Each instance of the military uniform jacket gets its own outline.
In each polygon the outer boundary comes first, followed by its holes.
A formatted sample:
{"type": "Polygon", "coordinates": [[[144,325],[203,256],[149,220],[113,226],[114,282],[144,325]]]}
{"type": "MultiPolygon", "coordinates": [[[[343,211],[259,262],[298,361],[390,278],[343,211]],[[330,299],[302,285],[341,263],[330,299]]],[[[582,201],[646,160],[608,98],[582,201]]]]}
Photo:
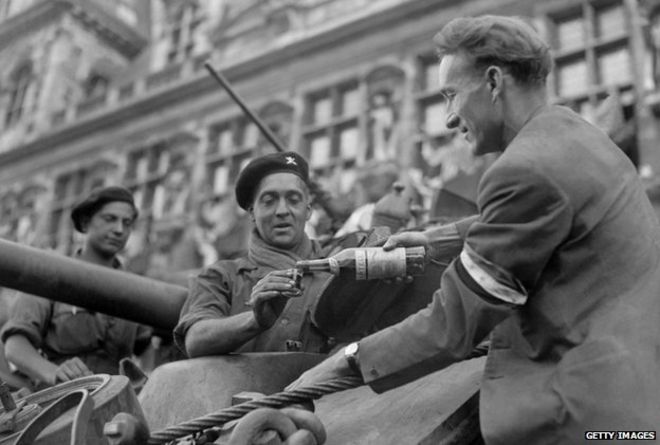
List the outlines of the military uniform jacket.
{"type": "Polygon", "coordinates": [[[486,444],[582,444],[587,430],[657,430],[660,418],[660,233],[655,215],[631,163],[604,133],[582,120],[578,115],[562,107],[545,107],[537,111],[482,178],[478,190],[479,219],[468,229],[463,251],[442,276],[441,285],[429,307],[394,326],[361,340],[359,358],[365,380],[379,392],[461,360],[493,328],[491,349],[485,366],[480,396],[480,424],[486,444]]]}
{"type": "MultiPolygon", "coordinates": [[[[118,367],[120,359],[133,355],[136,342],[147,345],[153,331],[150,327],[64,303],[52,301],[39,297],[21,293],[12,308],[11,317],[2,329],[0,336],[3,342],[9,337],[16,334],[24,335],[50,362],[59,364],[70,358],[78,356],[93,373],[118,374],[118,367]]],[[[117,261],[114,268],[121,268],[121,264],[117,261]]]]}
{"type": "MultiPolygon", "coordinates": [[[[233,260],[221,260],[203,270],[190,286],[189,295],[182,309],[180,319],[174,331],[174,340],[181,350],[185,351],[185,334],[194,323],[206,319],[222,318],[253,310],[248,304],[253,286],[274,268],[261,267],[246,257],[233,260]]],[[[326,338],[311,322],[309,311],[312,296],[319,291],[320,282],[305,281],[303,296],[289,299],[281,315],[272,327],[244,344],[234,352],[278,352],[287,351],[326,352],[326,338]]]]}

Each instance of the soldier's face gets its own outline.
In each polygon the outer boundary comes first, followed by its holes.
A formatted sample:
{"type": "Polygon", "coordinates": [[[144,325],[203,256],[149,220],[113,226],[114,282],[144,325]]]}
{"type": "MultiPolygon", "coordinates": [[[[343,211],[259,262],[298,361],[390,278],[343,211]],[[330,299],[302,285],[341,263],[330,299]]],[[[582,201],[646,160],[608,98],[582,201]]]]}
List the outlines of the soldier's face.
{"type": "Polygon", "coordinates": [[[132,230],[133,225],[135,221],[135,213],[133,207],[127,203],[118,201],[116,202],[110,202],[106,204],[92,216],[86,224],[87,245],[103,255],[114,256],[124,248],[132,230]]]}
{"type": "Polygon", "coordinates": [[[288,173],[274,173],[263,178],[256,192],[251,213],[257,229],[264,241],[271,245],[281,248],[290,249],[295,247],[303,240],[305,224],[311,214],[311,209],[309,201],[309,193],[306,186],[298,176],[288,173]]]}

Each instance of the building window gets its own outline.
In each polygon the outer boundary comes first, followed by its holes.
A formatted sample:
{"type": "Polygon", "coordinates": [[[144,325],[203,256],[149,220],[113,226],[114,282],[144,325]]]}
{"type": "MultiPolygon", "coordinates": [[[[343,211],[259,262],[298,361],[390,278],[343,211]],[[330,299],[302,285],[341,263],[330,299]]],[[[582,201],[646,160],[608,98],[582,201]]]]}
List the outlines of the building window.
{"type": "Polygon", "coordinates": [[[164,180],[170,166],[170,154],[164,142],[146,148],[138,149],[129,153],[128,165],[125,183],[134,196],[136,207],[144,210],[144,216],[158,219],[163,216],[166,197],[165,193],[164,180]]]}
{"type": "Polygon", "coordinates": [[[632,28],[625,2],[621,0],[601,0],[599,1],[581,2],[579,6],[568,10],[548,12],[549,21],[550,41],[554,43],[555,69],[552,90],[560,102],[567,104],[586,119],[600,128],[636,163],[638,159],[634,113],[635,104],[632,50],[630,32],[632,28]],[[566,23],[571,23],[574,31],[571,35],[570,44],[566,44],[566,23]]]}
{"type": "Polygon", "coordinates": [[[631,51],[628,31],[629,27],[623,2],[619,0],[614,2],[584,2],[576,9],[554,12],[549,15],[551,35],[550,39],[553,43],[556,63],[553,90],[558,97],[577,103],[594,98],[607,89],[613,87],[623,90],[631,88],[633,80],[630,55],[631,51]]]}
{"type": "Polygon", "coordinates": [[[568,97],[577,96],[583,94],[587,91],[589,84],[589,73],[587,63],[583,58],[579,58],[576,60],[570,61],[566,60],[557,66],[557,90],[559,95],[563,97],[568,97]]]}
{"type": "Polygon", "coordinates": [[[585,38],[584,22],[580,15],[559,20],[555,23],[557,39],[556,40],[558,49],[563,50],[568,50],[578,48],[583,45],[585,38]]]}
{"type": "Polygon", "coordinates": [[[17,122],[21,117],[24,111],[26,103],[27,92],[31,82],[32,74],[32,70],[30,64],[27,64],[17,69],[11,79],[12,83],[9,95],[9,104],[5,118],[5,122],[7,126],[10,126],[17,122]]]}
{"type": "Polygon", "coordinates": [[[360,91],[357,81],[350,81],[336,86],[309,94],[306,103],[306,119],[303,131],[303,149],[310,162],[310,166],[317,174],[324,175],[328,174],[336,168],[351,168],[366,154],[361,151],[360,143],[359,120],[362,103],[360,91]]]}
{"type": "Polygon", "coordinates": [[[40,214],[37,202],[46,188],[36,185],[29,185],[17,190],[6,190],[0,193],[0,237],[5,238],[23,244],[30,245],[34,245],[37,240],[37,219],[40,214]]]}
{"type": "Polygon", "coordinates": [[[230,193],[238,175],[241,170],[256,152],[261,140],[258,128],[244,117],[236,117],[212,126],[209,135],[209,144],[206,156],[208,186],[213,196],[224,196],[230,193]]]}
{"type": "Polygon", "coordinates": [[[168,31],[169,39],[167,58],[167,63],[177,63],[183,61],[193,54],[195,47],[195,35],[202,20],[202,15],[197,1],[189,1],[187,2],[173,2],[168,11],[168,15],[169,27],[168,31]]]}

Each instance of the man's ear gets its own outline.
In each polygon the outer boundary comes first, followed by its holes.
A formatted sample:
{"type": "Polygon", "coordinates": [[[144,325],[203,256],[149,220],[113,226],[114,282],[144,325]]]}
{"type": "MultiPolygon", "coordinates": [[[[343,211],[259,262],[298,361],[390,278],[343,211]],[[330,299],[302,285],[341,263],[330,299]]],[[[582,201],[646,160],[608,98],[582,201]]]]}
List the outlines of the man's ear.
{"type": "Polygon", "coordinates": [[[88,228],[91,218],[89,217],[82,217],[80,221],[81,233],[86,234],[88,230],[88,228]]]}
{"type": "Polygon", "coordinates": [[[307,221],[309,221],[311,217],[312,213],[312,208],[311,204],[308,204],[307,207],[307,215],[305,219],[307,221]]]}
{"type": "Polygon", "coordinates": [[[503,85],[503,73],[501,67],[494,65],[492,65],[487,68],[485,73],[488,86],[492,97],[493,103],[501,92],[503,85]]]}

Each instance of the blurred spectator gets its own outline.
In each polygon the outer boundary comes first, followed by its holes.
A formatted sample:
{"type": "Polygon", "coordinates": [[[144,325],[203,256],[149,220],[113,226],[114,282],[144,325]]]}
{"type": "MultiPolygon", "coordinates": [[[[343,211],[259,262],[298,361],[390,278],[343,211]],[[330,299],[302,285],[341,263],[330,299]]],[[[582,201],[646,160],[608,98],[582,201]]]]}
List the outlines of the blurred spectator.
{"type": "Polygon", "coordinates": [[[362,200],[363,204],[355,209],[345,223],[335,234],[335,238],[343,236],[351,232],[362,230],[367,230],[371,228],[374,208],[377,201],[384,196],[392,189],[392,185],[396,182],[399,176],[399,168],[394,162],[379,162],[366,165],[363,170],[357,178],[358,193],[362,194],[362,200]]]}

